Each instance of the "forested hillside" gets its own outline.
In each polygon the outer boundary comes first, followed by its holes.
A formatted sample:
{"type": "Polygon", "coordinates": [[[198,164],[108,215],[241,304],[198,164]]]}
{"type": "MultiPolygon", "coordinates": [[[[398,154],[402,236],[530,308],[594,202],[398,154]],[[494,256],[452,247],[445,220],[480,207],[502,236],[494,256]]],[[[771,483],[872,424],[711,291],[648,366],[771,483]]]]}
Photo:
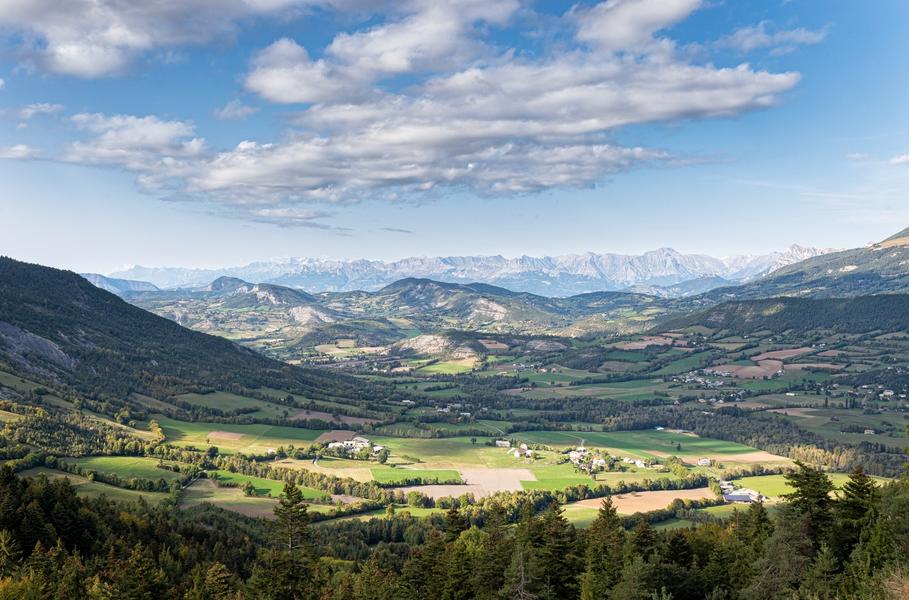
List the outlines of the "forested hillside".
{"type": "Polygon", "coordinates": [[[810,299],[806,298],[776,298],[757,300],[728,302],[709,309],[666,321],[658,328],[666,330],[702,325],[715,329],[744,334],[762,330],[778,332],[803,332],[815,330],[826,330],[849,333],[861,333],[873,331],[891,332],[909,330],[909,295],[894,294],[848,298],[810,299]]]}
{"type": "Polygon", "coordinates": [[[250,387],[272,386],[304,392],[329,390],[338,395],[357,394],[359,389],[348,377],[295,367],[270,359],[222,338],[195,332],[129,304],[113,294],[99,289],[75,273],[0,258],[0,359],[18,371],[49,381],[72,386],[84,395],[122,398],[134,392],[163,396],[200,386],[224,390],[235,384],[250,387]]]}

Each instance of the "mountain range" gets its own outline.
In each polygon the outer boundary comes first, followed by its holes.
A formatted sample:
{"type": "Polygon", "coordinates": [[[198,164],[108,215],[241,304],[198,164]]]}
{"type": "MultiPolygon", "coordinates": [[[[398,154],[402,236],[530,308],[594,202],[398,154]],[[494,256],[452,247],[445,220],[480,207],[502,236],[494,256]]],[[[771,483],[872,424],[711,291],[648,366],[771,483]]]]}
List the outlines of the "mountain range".
{"type": "Polygon", "coordinates": [[[710,289],[752,281],[793,263],[833,252],[829,249],[810,248],[794,245],[784,250],[761,255],[718,258],[697,254],[683,254],[670,248],[662,248],[639,255],[585,253],[558,256],[505,258],[500,256],[413,257],[391,262],[364,260],[349,261],[296,258],[251,263],[243,266],[220,269],[198,269],[167,267],[154,268],[137,266],[111,274],[103,283],[109,286],[124,286],[123,280],[142,282],[161,288],[201,288],[220,276],[226,276],[254,282],[276,284],[309,292],[376,291],[401,279],[416,278],[452,283],[485,283],[517,291],[552,297],[570,296],[588,292],[625,290],[665,297],[678,297],[701,293],[710,289]]]}

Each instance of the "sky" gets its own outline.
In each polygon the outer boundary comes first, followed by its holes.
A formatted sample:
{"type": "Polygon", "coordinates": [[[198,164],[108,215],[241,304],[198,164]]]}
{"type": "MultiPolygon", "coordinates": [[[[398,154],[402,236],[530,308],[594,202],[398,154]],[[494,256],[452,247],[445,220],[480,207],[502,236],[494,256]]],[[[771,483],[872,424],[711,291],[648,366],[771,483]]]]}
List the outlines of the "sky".
{"type": "Polygon", "coordinates": [[[541,256],[585,252],[639,253],[659,247],[723,256],[773,251],[793,243],[821,247],[856,247],[909,227],[909,3],[899,0],[857,2],[846,0],[612,0],[576,3],[517,0],[163,0],[145,3],[132,0],[0,0],[0,255],[81,271],[112,272],[129,265],[219,267],[278,257],[399,259],[408,256],[469,255],[541,256]]]}

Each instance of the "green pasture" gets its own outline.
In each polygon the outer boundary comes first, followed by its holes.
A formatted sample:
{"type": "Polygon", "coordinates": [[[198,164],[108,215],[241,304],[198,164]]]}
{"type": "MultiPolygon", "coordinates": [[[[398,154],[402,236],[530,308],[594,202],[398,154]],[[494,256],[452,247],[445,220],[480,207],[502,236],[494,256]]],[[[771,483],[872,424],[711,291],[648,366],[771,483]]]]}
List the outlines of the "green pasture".
{"type": "Polygon", "coordinates": [[[605,449],[616,455],[643,458],[652,458],[660,456],[654,452],[685,457],[716,455],[732,455],[753,452],[753,448],[737,443],[692,435],[651,429],[651,430],[607,432],[566,432],[562,431],[522,432],[513,436],[522,441],[559,447],[571,447],[583,444],[589,448],[600,448],[605,449]]]}
{"type": "Polygon", "coordinates": [[[461,481],[460,475],[457,470],[445,469],[417,469],[386,467],[376,467],[371,469],[374,481],[384,484],[393,484],[402,483],[409,479],[419,478],[424,480],[453,481],[461,481]]]}
{"type": "Polygon", "coordinates": [[[222,453],[229,454],[240,452],[250,454],[265,454],[268,450],[282,446],[286,447],[292,445],[297,447],[309,445],[324,431],[262,424],[235,424],[180,421],[161,416],[155,416],[165,434],[167,442],[179,446],[193,446],[201,448],[216,446],[222,453]],[[230,435],[219,435],[219,431],[230,435]]]}
{"type": "MultiPolygon", "coordinates": [[[[241,474],[223,470],[217,470],[209,472],[209,477],[215,479],[220,483],[225,484],[234,484],[241,487],[247,482],[251,482],[255,488],[257,495],[278,498],[284,490],[284,482],[241,474]]],[[[299,486],[304,498],[308,500],[322,499],[326,498],[329,494],[317,489],[299,486]]]]}
{"type": "Polygon", "coordinates": [[[199,407],[221,410],[226,412],[241,409],[256,409],[255,411],[244,415],[255,418],[283,418],[287,415],[291,415],[298,411],[295,408],[284,406],[254,398],[247,397],[227,392],[218,391],[204,394],[190,393],[179,395],[177,399],[199,407]]]}
{"type": "Polygon", "coordinates": [[[137,478],[155,481],[162,479],[168,482],[176,481],[182,478],[182,474],[166,469],[158,468],[159,459],[144,457],[122,456],[93,456],[95,457],[69,458],[60,459],[64,462],[79,465],[82,469],[99,473],[115,474],[123,479],[137,478]]]}
{"type": "Polygon", "coordinates": [[[89,499],[103,497],[116,502],[137,502],[141,498],[151,505],[157,504],[167,498],[168,494],[160,492],[150,492],[130,490],[95,481],[91,481],[83,477],[44,467],[38,467],[18,473],[22,477],[37,477],[44,475],[50,479],[67,478],[73,486],[78,496],[89,499]]]}

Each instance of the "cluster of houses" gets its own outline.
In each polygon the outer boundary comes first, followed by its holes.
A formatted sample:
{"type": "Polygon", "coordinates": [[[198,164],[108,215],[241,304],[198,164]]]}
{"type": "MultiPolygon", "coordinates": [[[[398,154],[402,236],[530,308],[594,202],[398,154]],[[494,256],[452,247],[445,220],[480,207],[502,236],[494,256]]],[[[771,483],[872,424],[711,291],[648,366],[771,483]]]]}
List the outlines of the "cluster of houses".
{"type": "Polygon", "coordinates": [[[699,375],[695,372],[690,372],[680,376],[676,376],[671,379],[675,382],[697,385],[708,388],[718,388],[726,386],[726,382],[722,380],[712,379],[699,375]]]}
{"type": "Polygon", "coordinates": [[[733,503],[745,503],[764,502],[767,498],[755,490],[744,488],[737,488],[733,482],[724,480],[720,480],[718,483],[725,501],[733,503]]]}
{"type": "Polygon", "coordinates": [[[356,436],[348,440],[330,442],[327,447],[329,449],[337,449],[342,450],[351,455],[358,454],[366,450],[376,455],[385,448],[380,445],[372,445],[369,439],[360,436],[356,436]]]}
{"type": "Polygon", "coordinates": [[[516,458],[534,458],[536,454],[534,450],[528,447],[528,445],[523,443],[519,447],[512,448],[510,440],[500,440],[495,441],[496,447],[509,449],[508,453],[512,455],[516,458]]]}

